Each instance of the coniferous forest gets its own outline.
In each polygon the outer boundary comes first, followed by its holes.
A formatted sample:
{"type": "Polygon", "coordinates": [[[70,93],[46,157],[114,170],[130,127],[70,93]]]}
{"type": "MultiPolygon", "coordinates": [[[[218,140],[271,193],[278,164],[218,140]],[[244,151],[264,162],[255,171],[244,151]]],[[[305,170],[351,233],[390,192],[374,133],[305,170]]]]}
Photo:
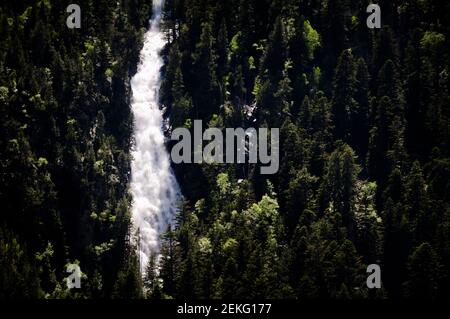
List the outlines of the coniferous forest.
{"type": "Polygon", "coordinates": [[[260,175],[260,164],[172,164],[183,195],[175,221],[161,237],[160,257],[153,253],[141,273],[131,218],[132,198],[129,191],[133,138],[130,79],[136,72],[144,37],[152,11],[152,0],[75,0],[82,10],[81,29],[66,28],[67,8],[71,1],[41,0],[2,1],[0,16],[0,299],[68,298],[231,299],[450,299],[450,3],[430,0],[374,0],[381,7],[381,28],[368,29],[366,9],[371,0],[165,0],[161,27],[167,43],[161,53],[164,63],[158,100],[167,122],[166,135],[174,128],[184,127],[192,131],[194,120],[200,119],[209,128],[280,128],[279,169],[275,175],[260,175]],[[81,289],[69,289],[65,282],[67,264],[78,264],[82,270],[81,289]],[[382,285],[380,289],[367,288],[367,265],[380,265],[382,285]]]}

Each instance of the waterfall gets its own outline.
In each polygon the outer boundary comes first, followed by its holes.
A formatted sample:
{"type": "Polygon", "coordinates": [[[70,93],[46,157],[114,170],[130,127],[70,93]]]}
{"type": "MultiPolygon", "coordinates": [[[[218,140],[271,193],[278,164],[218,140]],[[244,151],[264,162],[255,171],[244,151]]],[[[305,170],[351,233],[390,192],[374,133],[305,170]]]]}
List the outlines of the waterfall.
{"type": "Polygon", "coordinates": [[[134,228],[139,234],[138,243],[141,272],[143,272],[148,261],[150,254],[159,252],[159,236],[166,231],[176,212],[179,195],[179,187],[170,166],[170,159],[166,148],[163,130],[163,116],[159,107],[158,98],[161,80],[160,72],[163,62],[159,54],[165,44],[163,35],[160,30],[161,12],[163,0],[153,0],[153,16],[150,22],[150,29],[145,33],[144,45],[140,55],[140,62],[136,75],[131,79],[132,99],[131,106],[134,119],[134,143],[132,149],[131,178],[132,212],[132,220],[134,228]]]}

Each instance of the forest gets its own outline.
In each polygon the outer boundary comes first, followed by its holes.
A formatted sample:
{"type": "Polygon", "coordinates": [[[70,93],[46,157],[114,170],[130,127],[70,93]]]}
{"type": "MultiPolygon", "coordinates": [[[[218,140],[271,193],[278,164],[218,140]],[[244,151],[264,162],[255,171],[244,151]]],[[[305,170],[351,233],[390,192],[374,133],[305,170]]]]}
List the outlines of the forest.
{"type": "Polygon", "coordinates": [[[275,175],[261,175],[259,164],[172,164],[183,195],[175,221],[161,237],[160,256],[153,254],[141,274],[131,222],[131,197],[129,192],[133,118],[130,108],[130,79],[135,73],[152,9],[152,0],[76,0],[83,12],[81,29],[66,28],[66,1],[46,0],[4,1],[0,8],[0,276],[0,300],[41,298],[206,299],[450,299],[450,23],[450,3],[427,0],[374,0],[381,8],[381,29],[371,29],[366,25],[368,0],[165,0],[162,27],[167,43],[161,53],[164,61],[159,103],[169,124],[166,134],[179,126],[192,130],[195,119],[203,121],[205,128],[280,128],[280,168],[275,175]],[[67,289],[65,268],[68,263],[79,264],[83,273],[81,289],[67,289]],[[378,264],[382,272],[382,289],[367,289],[367,265],[378,264]]]}

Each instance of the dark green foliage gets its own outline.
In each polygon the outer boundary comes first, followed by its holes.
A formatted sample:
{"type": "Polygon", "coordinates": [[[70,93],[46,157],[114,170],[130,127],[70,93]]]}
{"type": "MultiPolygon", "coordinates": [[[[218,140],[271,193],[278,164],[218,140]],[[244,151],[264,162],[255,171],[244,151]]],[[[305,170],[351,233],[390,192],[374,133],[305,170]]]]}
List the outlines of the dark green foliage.
{"type": "Polygon", "coordinates": [[[0,127],[0,158],[1,248],[2,277],[0,285],[0,298],[34,298],[38,297],[69,298],[110,297],[113,293],[117,297],[138,297],[141,289],[138,284],[141,277],[133,265],[125,266],[129,220],[128,176],[130,165],[129,153],[132,122],[129,106],[130,94],[128,82],[137,65],[142,33],[151,12],[151,1],[114,1],[77,1],[82,9],[82,29],[69,30],[65,23],[68,15],[65,4],[58,1],[5,1],[0,11],[1,52],[0,57],[0,112],[2,116],[0,127]],[[81,290],[68,292],[65,288],[65,265],[79,260],[83,277],[81,290]]]}
{"type": "Polygon", "coordinates": [[[119,299],[119,298],[132,299],[140,299],[143,297],[142,292],[142,280],[141,275],[139,271],[139,267],[136,256],[130,256],[130,260],[128,260],[128,264],[122,269],[118,272],[118,276],[113,289],[112,298],[119,299]]]}
{"type": "Polygon", "coordinates": [[[429,243],[425,242],[414,250],[408,259],[408,269],[409,273],[408,280],[405,284],[405,293],[407,297],[418,299],[433,299],[437,297],[439,285],[440,269],[440,265],[438,261],[437,256],[433,248],[429,243]]]}
{"type": "Polygon", "coordinates": [[[383,29],[368,30],[365,1],[236,0],[224,1],[194,0],[165,0],[163,27],[168,43],[162,53],[165,62],[160,97],[172,127],[190,127],[194,119],[201,119],[211,127],[280,127],[280,170],[273,176],[259,175],[259,165],[181,165],[174,167],[185,197],[175,224],[163,235],[160,259],[152,255],[142,281],[130,227],[130,200],[128,190],[132,120],[129,107],[129,79],[136,69],[144,29],[151,14],[151,1],[123,0],[117,2],[80,1],[85,19],[79,31],[65,29],[65,5],[56,1],[24,1],[3,3],[0,12],[0,136],[0,265],[0,298],[185,298],[326,298],[343,299],[366,298],[450,298],[450,243],[449,74],[450,70],[448,4],[437,5],[431,1],[381,1],[383,29]],[[79,259],[86,285],[77,293],[65,291],[63,279],[65,264],[79,259]],[[366,288],[366,265],[375,263],[381,265],[383,291],[374,293],[366,288]]]}
{"type": "MultiPolygon", "coordinates": [[[[280,127],[280,170],[275,176],[260,176],[254,166],[183,167],[178,175],[187,195],[180,222],[173,231],[180,244],[177,285],[173,295],[206,298],[234,297],[363,298],[393,297],[415,297],[424,277],[432,279],[427,288],[434,297],[449,297],[449,290],[437,283],[450,282],[444,272],[424,273],[420,264],[449,268],[448,213],[448,100],[448,54],[443,46],[449,44],[448,27],[438,22],[441,15],[429,1],[401,3],[382,1],[382,30],[369,30],[366,25],[366,3],[351,1],[229,1],[219,4],[198,0],[170,5],[167,9],[180,32],[179,38],[168,45],[167,80],[179,65],[185,81],[197,80],[195,85],[186,85],[183,94],[185,101],[192,99],[195,110],[185,113],[173,112],[172,123],[180,126],[186,120],[199,117],[219,127],[280,127]],[[383,271],[383,291],[377,294],[365,288],[365,264],[380,264],[383,271]],[[276,222],[263,223],[265,231],[261,232],[257,211],[269,210],[267,198],[276,202],[276,222]],[[199,87],[204,92],[209,91],[207,108],[198,98],[199,87]],[[174,49],[178,50],[182,62],[171,63],[174,49]],[[245,118],[248,105],[257,107],[251,118],[245,118]],[[216,82],[220,86],[221,100],[213,91],[216,82]],[[203,74],[200,79],[191,74],[193,67],[203,74]],[[199,175],[202,179],[207,189],[197,183],[199,175]],[[420,246],[429,241],[435,249],[420,246]]],[[[162,89],[162,96],[181,88],[174,83],[162,89]]],[[[173,107],[190,104],[173,102],[173,107]]]]}
{"type": "Polygon", "coordinates": [[[340,139],[349,143],[351,131],[351,124],[354,120],[352,114],[358,106],[354,98],[356,87],[356,82],[354,60],[351,50],[349,48],[348,50],[344,50],[339,58],[333,83],[333,105],[332,109],[333,115],[333,119],[335,126],[335,138],[340,139]]]}

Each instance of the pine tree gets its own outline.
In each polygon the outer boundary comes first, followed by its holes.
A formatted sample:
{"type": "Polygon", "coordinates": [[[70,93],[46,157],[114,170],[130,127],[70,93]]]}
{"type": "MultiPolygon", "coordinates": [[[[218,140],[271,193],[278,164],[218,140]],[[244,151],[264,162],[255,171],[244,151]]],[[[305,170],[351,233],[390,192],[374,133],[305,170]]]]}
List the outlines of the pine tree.
{"type": "Polygon", "coordinates": [[[146,290],[147,293],[146,293],[149,298],[153,298],[155,293],[157,293],[159,286],[157,271],[157,258],[156,254],[152,253],[149,258],[148,262],[145,269],[145,273],[143,285],[146,290]]]}
{"type": "Polygon", "coordinates": [[[331,206],[342,215],[345,226],[348,228],[349,235],[353,237],[355,234],[354,216],[353,205],[355,198],[355,193],[356,179],[360,170],[359,166],[355,162],[355,152],[346,144],[342,145],[332,153],[328,161],[322,184],[320,188],[321,210],[325,210],[331,206]]]}
{"type": "Polygon", "coordinates": [[[2,270],[0,274],[0,300],[17,299],[33,299],[42,297],[43,292],[40,286],[38,274],[34,264],[29,258],[25,248],[20,243],[15,236],[14,236],[7,230],[0,228],[0,263],[2,270]]]}
{"type": "Polygon", "coordinates": [[[196,112],[196,117],[204,119],[208,119],[214,113],[216,113],[221,102],[220,97],[220,93],[215,70],[215,65],[216,57],[213,50],[215,40],[212,33],[212,27],[210,22],[204,22],[202,25],[202,32],[199,41],[196,45],[195,51],[193,55],[193,74],[197,84],[193,93],[193,100],[196,112]]]}
{"type": "Polygon", "coordinates": [[[340,139],[346,142],[350,142],[351,138],[351,130],[352,114],[355,113],[358,106],[354,98],[356,85],[355,69],[352,52],[348,49],[343,51],[338,61],[333,82],[333,89],[332,110],[334,126],[334,135],[336,139],[340,139]]]}
{"type": "Polygon", "coordinates": [[[297,225],[300,216],[306,208],[312,208],[313,202],[313,188],[317,181],[317,177],[311,176],[306,168],[302,168],[301,170],[296,173],[289,183],[289,187],[286,191],[286,209],[287,211],[286,222],[291,231],[293,230],[293,225],[297,225]]]}
{"type": "Polygon", "coordinates": [[[186,120],[190,118],[192,111],[192,101],[189,95],[186,91],[182,71],[179,65],[176,70],[172,86],[172,91],[173,103],[170,112],[171,118],[170,116],[171,123],[173,127],[180,127],[184,126],[186,120]]]}
{"type": "Polygon", "coordinates": [[[417,72],[422,69],[420,51],[420,41],[422,32],[418,29],[414,29],[410,34],[405,54],[405,89],[406,111],[407,126],[406,129],[406,144],[410,153],[417,155],[423,148],[424,143],[423,128],[420,120],[425,116],[423,101],[424,96],[423,95],[424,88],[427,88],[430,84],[421,82],[421,72],[417,72]]]}
{"type": "Polygon", "coordinates": [[[176,288],[180,267],[180,250],[177,241],[176,237],[176,233],[169,227],[166,233],[162,238],[161,245],[160,274],[163,285],[163,293],[169,296],[174,297],[176,293],[176,288]]]}
{"type": "Polygon", "coordinates": [[[375,123],[374,127],[370,130],[370,137],[368,159],[368,167],[369,175],[378,182],[381,187],[384,187],[386,181],[390,170],[387,162],[386,161],[386,155],[391,146],[391,138],[389,129],[391,126],[391,121],[393,116],[392,111],[393,108],[391,99],[385,95],[379,102],[377,108],[375,123]]]}
{"type": "MultiPolygon", "coordinates": [[[[175,86],[175,79],[178,75],[178,81],[182,80],[181,59],[181,53],[178,45],[173,45],[170,49],[167,63],[164,70],[164,77],[161,83],[160,94],[160,100],[161,104],[167,107],[171,107],[174,102],[173,91],[175,90],[178,94],[180,87],[176,90],[172,87],[175,86]]],[[[180,86],[180,82],[178,82],[178,87],[180,86]]],[[[182,92],[179,93],[182,94],[182,92]]]]}
{"type": "Polygon", "coordinates": [[[326,52],[324,59],[326,65],[325,72],[332,75],[332,70],[337,60],[338,55],[348,46],[348,42],[347,27],[346,27],[348,16],[348,12],[349,8],[346,1],[342,0],[336,1],[328,1],[325,5],[321,5],[320,24],[319,32],[323,35],[324,52],[326,52]]]}
{"type": "Polygon", "coordinates": [[[398,50],[395,41],[393,33],[389,26],[384,26],[379,33],[375,40],[373,48],[372,70],[371,74],[378,74],[381,69],[386,62],[390,59],[396,66],[398,61],[398,50]]]}
{"type": "Polygon", "coordinates": [[[388,198],[385,204],[385,208],[383,212],[383,218],[385,222],[385,228],[384,239],[385,237],[384,248],[385,278],[386,286],[390,298],[399,298],[403,296],[402,288],[402,284],[406,279],[407,272],[406,263],[412,243],[412,236],[410,230],[410,225],[406,214],[401,205],[393,202],[391,198],[388,198]]]}
{"type": "Polygon", "coordinates": [[[125,266],[121,271],[119,271],[112,296],[113,298],[120,299],[139,299],[143,298],[142,282],[141,275],[138,269],[138,264],[136,256],[130,256],[130,259],[125,266]]]}
{"type": "Polygon", "coordinates": [[[353,296],[356,287],[360,287],[363,281],[360,275],[362,267],[361,260],[352,242],[346,239],[336,250],[333,261],[335,266],[333,279],[328,283],[331,295],[337,298],[341,297],[348,298],[353,296]]]}
{"type": "Polygon", "coordinates": [[[269,37],[268,43],[261,61],[260,75],[269,80],[272,84],[278,83],[281,79],[283,75],[283,71],[285,67],[285,63],[287,56],[287,46],[285,34],[285,27],[280,17],[278,17],[275,22],[273,29],[269,37]]]}
{"type": "Polygon", "coordinates": [[[356,80],[355,101],[359,105],[352,118],[352,142],[358,155],[363,158],[367,153],[369,138],[369,84],[370,78],[367,66],[364,59],[360,58],[357,62],[356,69],[356,74],[355,76],[356,80]]]}
{"type": "Polygon", "coordinates": [[[436,253],[431,245],[427,242],[426,242],[415,248],[415,249],[408,259],[408,280],[405,284],[405,294],[407,298],[422,299],[436,299],[439,287],[439,281],[440,265],[436,253]]]}
{"type": "Polygon", "coordinates": [[[430,203],[427,188],[419,162],[415,161],[407,178],[405,185],[406,200],[409,218],[412,224],[412,229],[416,242],[419,243],[426,241],[431,240],[430,235],[434,233],[435,229],[433,212],[430,208],[430,203]]]}
{"type": "Polygon", "coordinates": [[[217,76],[223,88],[224,88],[224,77],[228,72],[228,44],[229,44],[227,28],[226,22],[223,18],[220,27],[217,38],[217,76]]]}

